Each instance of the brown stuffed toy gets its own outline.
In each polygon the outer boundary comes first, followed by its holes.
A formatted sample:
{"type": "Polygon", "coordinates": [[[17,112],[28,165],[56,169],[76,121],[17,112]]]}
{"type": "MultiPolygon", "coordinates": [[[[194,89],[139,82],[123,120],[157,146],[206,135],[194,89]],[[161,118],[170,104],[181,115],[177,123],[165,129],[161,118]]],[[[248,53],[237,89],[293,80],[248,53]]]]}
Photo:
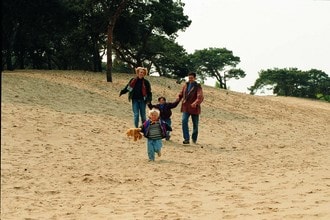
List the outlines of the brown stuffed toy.
{"type": "Polygon", "coordinates": [[[129,128],[126,133],[128,137],[133,137],[133,140],[136,141],[137,141],[137,140],[142,138],[142,134],[139,132],[141,132],[141,128],[129,128]]]}

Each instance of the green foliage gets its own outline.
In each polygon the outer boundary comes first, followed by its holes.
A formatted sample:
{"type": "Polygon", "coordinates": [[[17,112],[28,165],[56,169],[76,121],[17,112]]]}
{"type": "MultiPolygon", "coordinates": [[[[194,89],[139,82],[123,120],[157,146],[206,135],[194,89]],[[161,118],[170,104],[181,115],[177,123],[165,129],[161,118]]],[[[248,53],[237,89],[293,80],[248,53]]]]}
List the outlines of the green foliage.
{"type": "Polygon", "coordinates": [[[2,41],[2,52],[5,57],[6,55],[6,65],[8,69],[17,67],[22,68],[28,67],[37,68],[50,68],[52,65],[52,55],[56,52],[57,46],[56,42],[63,37],[63,33],[69,30],[70,26],[66,19],[68,11],[63,2],[58,0],[40,1],[21,1],[3,0],[3,28],[2,32],[4,33],[2,41]]]}
{"type": "Polygon", "coordinates": [[[240,78],[244,78],[246,74],[245,74],[243,70],[239,69],[234,69],[240,61],[239,57],[233,55],[232,51],[227,50],[226,48],[207,48],[209,49],[198,50],[193,54],[192,59],[192,63],[194,64],[194,68],[201,74],[203,78],[210,77],[215,78],[218,82],[220,88],[227,89],[227,81],[232,78],[238,79],[240,78]]]}
{"type": "Polygon", "coordinates": [[[139,2],[132,4],[130,4],[128,10],[124,11],[117,21],[114,31],[114,48],[118,57],[132,66],[150,66],[154,65],[161,76],[173,72],[178,72],[177,64],[167,64],[164,62],[170,62],[174,61],[172,54],[176,54],[178,60],[184,59],[185,53],[184,49],[175,42],[176,32],[180,30],[183,30],[190,25],[191,21],[183,13],[183,3],[179,1],[162,0],[164,1],[151,1],[147,4],[139,2]]]}
{"type": "Polygon", "coordinates": [[[100,31],[100,21],[104,21],[104,18],[90,12],[92,9],[87,4],[89,0],[81,1],[74,0],[24,1],[18,1],[4,0],[4,10],[8,13],[4,17],[4,22],[6,26],[3,31],[9,34],[3,38],[3,53],[7,58],[3,65],[4,66],[15,68],[56,69],[70,69],[101,70],[101,61],[98,41],[99,43],[105,35],[99,33],[104,33],[104,29],[100,31]]]}
{"type": "Polygon", "coordinates": [[[113,64],[113,70],[114,72],[123,73],[133,73],[132,69],[131,67],[126,64],[128,63],[123,62],[120,60],[115,58],[113,64]]]}
{"type": "Polygon", "coordinates": [[[301,97],[328,100],[328,96],[330,95],[330,79],[328,75],[324,72],[320,70],[312,69],[308,71],[301,71],[296,68],[282,69],[278,69],[276,68],[274,69],[263,70],[259,72],[259,77],[256,81],[254,85],[249,88],[251,94],[255,94],[258,90],[262,89],[267,86],[270,86],[273,90],[273,94],[281,96],[286,96],[301,97]]]}
{"type": "MultiPolygon", "coordinates": [[[[97,71],[102,71],[102,54],[107,47],[107,32],[110,21],[116,10],[123,0],[54,0],[44,1],[38,0],[30,1],[4,0],[3,4],[2,47],[2,67],[9,69],[21,68],[54,69],[79,69],[97,71]]],[[[191,22],[183,13],[183,3],[179,0],[175,1],[171,0],[152,1],[136,0],[128,0],[123,12],[115,26],[114,38],[116,57],[131,68],[138,65],[157,66],[162,74],[182,72],[179,68],[185,68],[185,50],[175,43],[176,32],[189,26],[191,22]],[[177,59],[172,58],[171,54],[175,54],[177,59]],[[172,64],[173,59],[177,62],[172,64]]]]}
{"type": "Polygon", "coordinates": [[[173,77],[185,77],[189,70],[189,60],[188,55],[183,47],[179,45],[171,40],[162,36],[157,36],[152,38],[152,42],[150,44],[147,48],[150,59],[150,61],[155,68],[158,73],[162,76],[173,77]],[[159,53],[155,53],[156,50],[159,53]]]}
{"type": "Polygon", "coordinates": [[[215,88],[219,88],[220,90],[220,84],[217,80],[215,83],[215,88]]]}
{"type": "MultiPolygon", "coordinates": [[[[94,71],[101,71],[106,68],[102,61],[102,55],[108,47],[109,27],[116,10],[122,3],[126,3],[114,25],[112,43],[110,52],[114,51],[116,55],[107,57],[114,58],[113,67],[118,72],[132,72],[132,67],[141,66],[152,67],[162,76],[181,78],[185,77],[189,71],[197,71],[201,83],[208,77],[216,78],[218,88],[227,89],[227,80],[245,78],[245,72],[237,67],[241,59],[225,48],[210,48],[196,51],[192,54],[188,54],[182,46],[178,45],[175,41],[178,31],[183,31],[192,23],[183,12],[184,3],[179,0],[52,0],[45,1],[39,0],[24,1],[20,0],[2,0],[2,69],[12,70],[16,68],[55,69],[74,69],[94,71]]],[[[329,100],[330,81],[328,75],[320,70],[312,69],[306,72],[294,68],[290,69],[277,69],[261,71],[258,78],[253,86],[249,88],[252,94],[266,86],[271,86],[275,95],[281,95],[314,98],[329,100]]]]}

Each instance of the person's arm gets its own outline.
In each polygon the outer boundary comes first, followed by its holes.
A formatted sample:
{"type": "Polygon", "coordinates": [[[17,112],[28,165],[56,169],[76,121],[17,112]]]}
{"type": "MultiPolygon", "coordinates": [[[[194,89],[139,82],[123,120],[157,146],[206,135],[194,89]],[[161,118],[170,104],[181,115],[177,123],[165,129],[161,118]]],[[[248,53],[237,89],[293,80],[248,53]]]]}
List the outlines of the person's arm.
{"type": "Polygon", "coordinates": [[[126,86],[121,90],[119,96],[120,96],[127,93],[129,91],[128,88],[129,85],[133,79],[134,78],[130,79],[130,80],[126,86]]]}
{"type": "Polygon", "coordinates": [[[152,105],[154,104],[151,103],[147,104],[147,105],[150,110],[153,108],[157,108],[157,105],[152,105]]]}
{"type": "Polygon", "coordinates": [[[172,127],[170,125],[164,121],[163,122],[165,125],[166,131],[172,131],[172,127]]]}
{"type": "Polygon", "coordinates": [[[167,103],[168,107],[168,108],[173,109],[171,108],[176,108],[177,106],[180,102],[180,101],[181,100],[177,99],[173,102],[171,102],[167,103]]]}
{"type": "Polygon", "coordinates": [[[186,83],[182,88],[180,92],[177,97],[176,102],[180,102],[183,97],[184,92],[186,88],[186,83]]]}
{"type": "Polygon", "coordinates": [[[202,88],[200,84],[198,84],[197,89],[197,97],[195,101],[191,104],[193,106],[191,107],[196,107],[196,106],[201,104],[202,103],[204,99],[203,92],[202,88]]]}
{"type": "Polygon", "coordinates": [[[140,129],[140,132],[144,133],[144,126],[142,125],[139,127],[137,128],[140,129]]]}
{"type": "Polygon", "coordinates": [[[120,96],[127,93],[128,91],[127,86],[129,85],[126,85],[120,92],[119,96],[120,96]]]}
{"type": "Polygon", "coordinates": [[[152,100],[152,95],[150,82],[149,81],[145,79],[147,93],[146,102],[148,104],[150,104],[152,100]]]}

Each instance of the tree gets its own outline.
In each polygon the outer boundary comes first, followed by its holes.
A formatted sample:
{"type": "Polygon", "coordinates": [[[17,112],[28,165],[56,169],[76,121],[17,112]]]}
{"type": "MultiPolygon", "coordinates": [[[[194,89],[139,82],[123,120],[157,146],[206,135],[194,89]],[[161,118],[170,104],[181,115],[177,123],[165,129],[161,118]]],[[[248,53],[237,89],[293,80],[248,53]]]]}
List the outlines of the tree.
{"type": "Polygon", "coordinates": [[[259,78],[258,78],[253,86],[249,88],[249,89],[253,95],[256,90],[257,90],[262,88],[266,86],[268,86],[272,87],[273,91],[274,95],[275,94],[286,96],[290,96],[293,95],[295,85],[296,79],[297,79],[296,75],[298,74],[299,70],[295,68],[285,69],[278,69],[276,68],[274,69],[263,70],[259,72],[259,78]]]}
{"type": "Polygon", "coordinates": [[[308,93],[311,98],[315,98],[324,99],[328,101],[330,101],[330,77],[324,72],[320,70],[314,69],[310,69],[312,70],[307,71],[309,77],[308,80],[308,93]]]}
{"type": "Polygon", "coordinates": [[[322,97],[326,100],[329,95],[330,79],[328,75],[322,71],[314,69],[307,71],[302,71],[295,68],[290,68],[280,69],[276,68],[272,69],[263,70],[259,72],[259,78],[255,81],[254,85],[249,88],[251,94],[255,94],[259,90],[267,86],[273,89],[273,94],[284,96],[289,96],[311,98],[318,98],[322,97]]]}
{"type": "Polygon", "coordinates": [[[146,54],[149,60],[151,65],[155,67],[156,72],[161,76],[180,78],[186,76],[189,70],[189,58],[187,53],[185,49],[172,40],[169,39],[163,36],[155,36],[151,37],[149,46],[147,47],[146,54]],[[154,52],[157,51],[157,53],[154,52]]]}
{"type": "Polygon", "coordinates": [[[164,0],[159,1],[153,1],[141,2],[137,1],[129,5],[129,8],[123,12],[117,21],[114,30],[114,47],[117,57],[128,64],[133,67],[142,66],[146,66],[150,68],[153,65],[161,71],[160,64],[161,58],[170,53],[165,51],[172,48],[176,53],[180,50],[178,45],[175,45],[174,41],[177,31],[182,30],[189,26],[191,22],[183,13],[183,8],[184,4],[180,1],[164,0]],[[161,45],[162,41],[166,45],[161,45]]]}
{"type": "Polygon", "coordinates": [[[2,10],[2,31],[1,35],[2,45],[2,70],[6,64],[8,70],[14,70],[13,62],[14,44],[20,25],[19,14],[22,14],[22,11],[20,11],[19,2],[18,0],[3,0],[2,3],[1,12],[2,10]]]}
{"type": "Polygon", "coordinates": [[[102,52],[107,51],[107,81],[112,82],[112,67],[113,51],[116,51],[116,59],[126,63],[130,68],[140,66],[155,67],[160,74],[182,74],[187,71],[187,55],[184,49],[175,42],[177,30],[183,30],[190,25],[191,21],[183,13],[183,3],[179,0],[71,0],[54,0],[44,1],[40,0],[30,1],[4,0],[3,4],[2,41],[2,68],[13,69],[17,68],[58,69],[77,69],[97,71],[102,71],[102,52]]]}
{"type": "Polygon", "coordinates": [[[68,25],[66,17],[70,14],[62,1],[58,0],[40,1],[42,0],[34,1],[3,0],[2,13],[3,19],[2,52],[6,58],[5,63],[8,69],[12,70],[16,67],[23,68],[26,66],[34,68],[51,68],[51,58],[56,46],[54,42],[57,37],[62,34],[65,29],[68,25]]]}
{"type": "Polygon", "coordinates": [[[227,81],[232,78],[238,79],[240,78],[244,78],[246,74],[245,74],[243,70],[235,68],[240,61],[240,58],[233,55],[232,51],[230,51],[225,48],[207,48],[209,49],[196,50],[193,55],[193,62],[195,66],[196,71],[200,71],[204,78],[209,77],[215,78],[219,82],[219,87],[223,89],[227,89],[227,81]]]}
{"type": "Polygon", "coordinates": [[[105,5],[103,1],[103,6],[108,8],[107,9],[109,10],[105,10],[110,13],[110,17],[108,21],[107,32],[107,68],[106,72],[107,78],[107,82],[112,82],[112,52],[113,36],[114,28],[116,24],[117,20],[122,12],[125,8],[129,1],[127,0],[112,0],[114,1],[110,1],[110,5],[106,0],[106,4],[105,5]]]}

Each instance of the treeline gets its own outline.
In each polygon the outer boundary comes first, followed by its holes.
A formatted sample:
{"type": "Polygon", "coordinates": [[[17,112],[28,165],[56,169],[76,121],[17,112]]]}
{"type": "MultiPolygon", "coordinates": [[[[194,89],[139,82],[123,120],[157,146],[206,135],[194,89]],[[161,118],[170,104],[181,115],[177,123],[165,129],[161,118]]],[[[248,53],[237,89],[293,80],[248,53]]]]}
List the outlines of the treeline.
{"type": "MultiPolygon", "coordinates": [[[[105,69],[107,73],[107,81],[112,82],[111,71],[132,73],[133,67],[144,66],[156,72],[160,75],[179,79],[185,77],[189,71],[196,71],[202,83],[208,76],[217,80],[217,87],[228,90],[227,81],[233,78],[237,79],[246,77],[245,71],[235,67],[240,63],[240,57],[235,56],[233,52],[225,48],[209,48],[196,51],[192,54],[188,54],[182,46],[176,43],[177,33],[184,30],[191,25],[191,21],[183,12],[184,4],[179,0],[40,0],[2,0],[2,70],[27,69],[37,69],[82,70],[100,72],[105,69]],[[107,62],[102,64],[103,56],[107,56],[107,62]]],[[[269,85],[275,94],[280,95],[313,98],[318,98],[329,100],[329,76],[321,70],[302,71],[292,68],[286,69],[262,70],[254,85],[249,88],[252,94],[269,85]]]]}
{"type": "Polygon", "coordinates": [[[184,48],[175,42],[178,31],[183,31],[192,24],[188,17],[183,12],[184,4],[179,0],[73,0],[4,0],[3,5],[2,69],[13,70],[17,68],[21,69],[30,68],[39,69],[84,70],[99,72],[106,68],[102,62],[103,56],[107,54],[107,80],[112,81],[111,74],[108,78],[109,65],[114,72],[131,72],[135,66],[144,66],[155,71],[160,75],[179,79],[185,77],[190,70],[197,71],[202,82],[206,77],[213,77],[217,79],[221,88],[227,89],[227,81],[231,78],[237,78],[245,77],[244,70],[234,69],[241,59],[225,48],[212,48],[200,50],[192,54],[188,54],[184,48]]]}
{"type": "Polygon", "coordinates": [[[102,59],[106,52],[109,29],[109,25],[114,25],[112,39],[112,48],[114,61],[113,66],[121,70],[131,69],[136,66],[154,66],[160,74],[171,73],[186,74],[187,68],[186,57],[187,53],[182,46],[178,45],[175,41],[179,30],[183,31],[192,23],[183,12],[184,5],[181,1],[163,0],[125,0],[41,0],[2,0],[2,69],[13,70],[17,68],[22,69],[28,68],[43,69],[77,70],[102,71],[102,59]],[[118,8],[121,4],[125,6],[119,15],[116,14],[118,8]],[[118,16],[115,24],[111,23],[114,16],[118,16]]]}
{"type": "Polygon", "coordinates": [[[273,69],[263,70],[259,72],[259,77],[256,81],[254,85],[249,88],[252,95],[258,90],[267,89],[272,90],[273,94],[281,96],[288,96],[318,99],[324,100],[330,102],[330,77],[324,72],[320,70],[314,69],[307,71],[301,71],[296,68],[292,68],[278,69],[277,68],[273,69]]]}

